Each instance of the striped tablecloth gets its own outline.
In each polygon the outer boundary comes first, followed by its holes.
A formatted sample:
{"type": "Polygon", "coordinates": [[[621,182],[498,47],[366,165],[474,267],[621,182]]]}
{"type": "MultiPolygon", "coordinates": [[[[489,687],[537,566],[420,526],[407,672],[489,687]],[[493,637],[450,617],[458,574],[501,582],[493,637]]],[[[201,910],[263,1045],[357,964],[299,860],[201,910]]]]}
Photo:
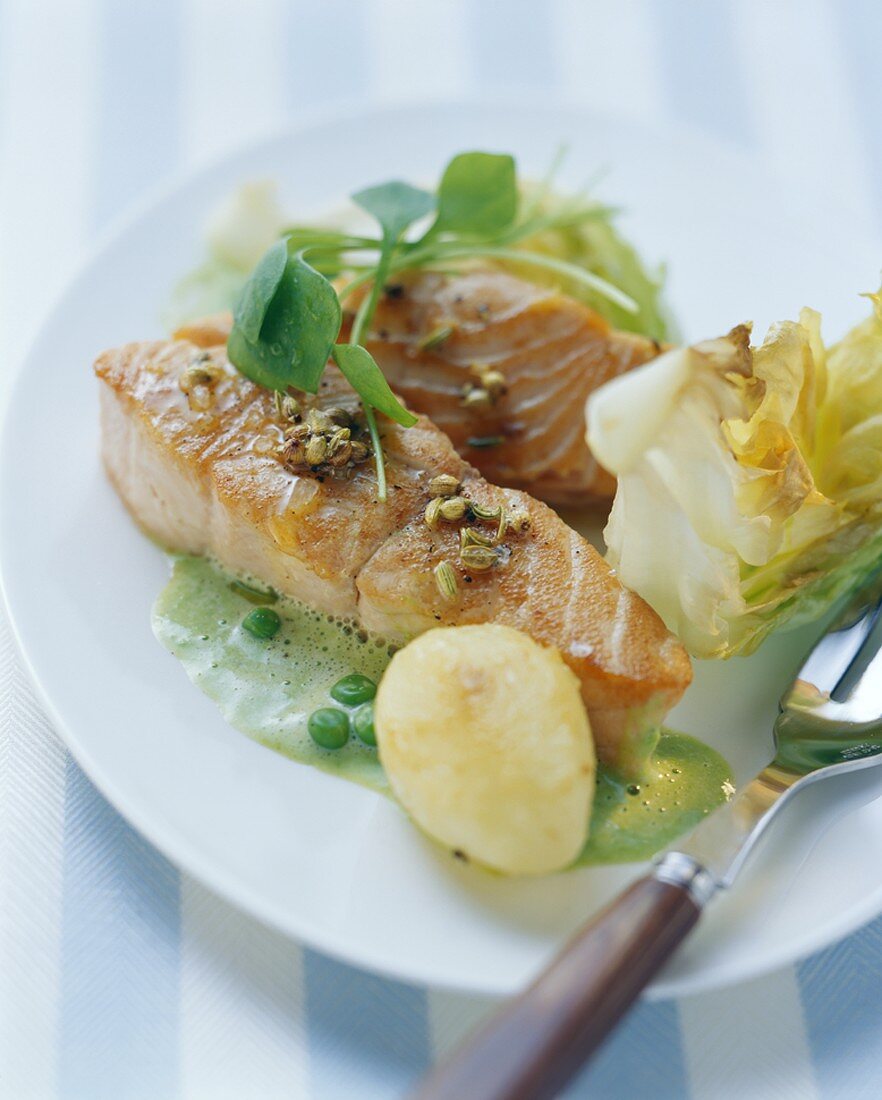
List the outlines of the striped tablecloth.
{"type": "MultiPolygon", "coordinates": [[[[0,0],[0,376],[5,380],[42,314],[98,230],[154,183],[175,170],[324,104],[397,101],[513,91],[562,97],[660,123],[675,118],[712,131],[757,153],[792,188],[793,204],[827,202],[831,219],[846,208],[882,240],[882,6],[872,0],[603,0],[240,0],[69,0],[0,0]]],[[[398,1096],[488,1005],[367,976],[286,940],[214,898],[139,838],[94,789],[55,737],[23,675],[7,627],[0,621],[0,1092],[2,1098],[311,1098],[329,1100],[398,1096]]],[[[572,1094],[608,1098],[878,1098],[882,1093],[882,921],[795,967],[726,992],[640,1007],[572,1094]]]]}

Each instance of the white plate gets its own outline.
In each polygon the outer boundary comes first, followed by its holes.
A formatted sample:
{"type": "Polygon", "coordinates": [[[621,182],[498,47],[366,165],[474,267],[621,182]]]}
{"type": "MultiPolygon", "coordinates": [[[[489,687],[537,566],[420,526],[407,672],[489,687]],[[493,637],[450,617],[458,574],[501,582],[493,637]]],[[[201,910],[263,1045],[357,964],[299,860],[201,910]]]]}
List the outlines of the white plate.
{"type": "MultiPolygon", "coordinates": [[[[506,993],[523,983],[571,930],[637,872],[635,866],[588,870],[537,881],[506,881],[457,864],[425,842],[393,804],[353,785],[292,763],[230,729],[151,635],[148,613],[167,573],[163,556],[132,526],[99,467],[96,386],[89,367],[100,349],[159,332],[158,311],[172,283],[200,254],[200,226],[209,207],[244,178],[278,177],[288,208],[308,214],[363,184],[391,177],[434,178],[449,155],[467,147],[515,151],[527,173],[540,173],[562,139],[571,145],[565,179],[574,185],[601,165],[612,166],[602,194],[628,208],[627,229],[649,257],[669,259],[671,297],[689,337],[711,336],[750,316],[763,321],[792,315],[805,302],[825,309],[828,333],[837,333],[865,311],[855,294],[874,285],[878,256],[828,219],[809,226],[791,223],[783,197],[749,159],[692,133],[643,128],[565,108],[450,105],[385,110],[312,125],[241,150],[178,184],[107,239],[54,309],[28,356],[11,399],[2,450],[0,551],[7,602],[23,651],[57,727],[84,769],[119,810],[170,858],[244,909],[330,954],[407,979],[482,993],[506,993]]],[[[832,802],[819,788],[774,837],[736,892],[718,904],[654,992],[674,995],[737,980],[792,959],[845,934],[882,909],[882,802],[867,804],[836,824],[809,853],[832,802]]],[[[806,638],[775,639],[757,658],[702,669],[672,723],[719,746],[743,780],[768,755],[775,698],[806,638]]]]}

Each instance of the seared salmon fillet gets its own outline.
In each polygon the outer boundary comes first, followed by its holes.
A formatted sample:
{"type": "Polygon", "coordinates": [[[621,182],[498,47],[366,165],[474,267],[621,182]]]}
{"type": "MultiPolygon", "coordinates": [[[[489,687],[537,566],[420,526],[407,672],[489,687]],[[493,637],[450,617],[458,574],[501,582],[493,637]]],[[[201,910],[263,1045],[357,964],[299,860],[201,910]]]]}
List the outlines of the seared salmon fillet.
{"type": "MultiPolygon", "coordinates": [[[[543,643],[556,646],[579,679],[601,757],[625,773],[636,772],[652,744],[655,729],[690,681],[691,667],[685,651],[643,600],[624,588],[594,549],[546,506],[520,491],[495,487],[459,456],[446,436],[425,417],[409,430],[383,421],[389,494],[385,504],[377,500],[375,470],[360,443],[361,460],[337,469],[327,463],[292,469],[285,440],[309,430],[290,423],[301,416],[239,374],[227,361],[224,323],[205,322],[182,330],[174,340],[132,343],[100,355],[95,367],[100,383],[103,456],[109,476],[134,518],[148,534],[173,551],[211,555],[232,572],[251,575],[322,612],[352,620],[398,644],[437,624],[496,622],[519,628],[543,643]],[[462,482],[461,496],[488,511],[502,507],[515,522],[503,537],[498,563],[484,571],[465,568],[460,559],[462,519],[427,525],[428,480],[442,473],[462,482]],[[433,572],[442,561],[451,564],[455,590],[444,595],[433,572]]],[[[328,367],[318,397],[300,412],[311,423],[349,418],[353,440],[363,438],[358,397],[332,365],[328,367]]]]}
{"type": "Polygon", "coordinates": [[[556,504],[581,505],[614,495],[615,479],[594,460],[585,441],[583,408],[588,395],[604,383],[659,354],[659,344],[636,335],[614,331],[598,313],[558,291],[535,285],[499,270],[479,270],[455,276],[420,271],[395,279],[386,289],[375,315],[369,347],[393,388],[415,411],[426,414],[448,435],[457,451],[494,483],[528,490],[532,495],[556,504]],[[491,371],[499,375],[495,386],[481,386],[491,371]]]}

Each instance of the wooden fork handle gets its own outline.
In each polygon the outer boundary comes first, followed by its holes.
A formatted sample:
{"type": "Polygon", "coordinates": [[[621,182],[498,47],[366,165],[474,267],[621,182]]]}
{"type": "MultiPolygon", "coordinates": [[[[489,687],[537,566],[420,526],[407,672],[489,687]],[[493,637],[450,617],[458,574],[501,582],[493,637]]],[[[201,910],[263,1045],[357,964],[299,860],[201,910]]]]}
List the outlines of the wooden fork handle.
{"type": "Polygon", "coordinates": [[[638,880],[595,918],[582,928],[527,990],[507,1003],[449,1061],[433,1070],[414,1095],[414,1100],[545,1100],[557,1095],[608,1035],[697,922],[702,902],[686,883],[665,882],[656,872],[638,880]]]}

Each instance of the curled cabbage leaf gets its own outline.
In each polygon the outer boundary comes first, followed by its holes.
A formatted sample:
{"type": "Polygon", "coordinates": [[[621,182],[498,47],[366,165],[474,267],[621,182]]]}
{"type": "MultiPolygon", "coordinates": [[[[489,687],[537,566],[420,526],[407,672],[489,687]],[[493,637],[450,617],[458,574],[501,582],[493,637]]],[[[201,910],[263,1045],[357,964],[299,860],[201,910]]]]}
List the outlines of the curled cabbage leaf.
{"type": "Polygon", "coordinates": [[[590,398],[586,412],[588,442],[599,462],[618,477],[617,492],[605,533],[609,561],[625,584],[645,598],[696,657],[723,657],[752,651],[772,630],[818,618],[882,559],[882,295],[873,295],[874,314],[828,351],[822,345],[819,314],[804,309],[798,321],[774,325],[760,347],[750,347],[750,328],[741,325],[722,338],[674,350],[601,388],[590,398]]]}

